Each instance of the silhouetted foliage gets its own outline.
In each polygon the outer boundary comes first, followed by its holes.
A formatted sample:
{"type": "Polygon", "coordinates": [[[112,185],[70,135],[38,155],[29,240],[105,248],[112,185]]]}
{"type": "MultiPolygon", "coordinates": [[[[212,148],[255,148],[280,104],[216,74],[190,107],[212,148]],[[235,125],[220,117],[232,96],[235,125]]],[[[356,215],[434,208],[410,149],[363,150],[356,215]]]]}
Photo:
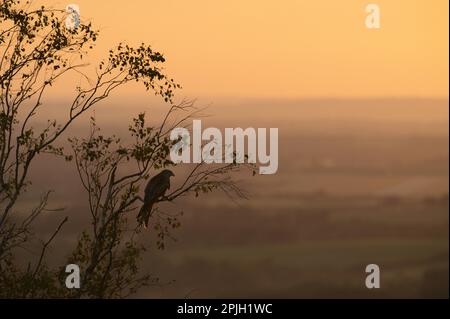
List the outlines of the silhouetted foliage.
{"type": "MultiPolygon", "coordinates": [[[[66,106],[68,117],[63,121],[49,120],[46,126],[40,130],[32,126],[33,119],[39,114],[45,114],[43,99],[49,87],[72,71],[84,75],[81,70],[87,66],[81,62],[97,40],[98,34],[89,23],[81,23],[77,28],[67,29],[64,24],[67,14],[64,10],[43,7],[31,9],[33,3],[14,0],[5,0],[0,5],[0,242],[0,297],[11,298],[81,297],[112,298],[126,297],[144,286],[157,283],[157,279],[149,274],[142,273],[138,265],[146,249],[136,241],[141,229],[128,226],[128,216],[135,214],[140,202],[139,187],[152,174],[159,169],[174,165],[169,158],[169,151],[173,143],[169,138],[171,127],[167,125],[167,118],[178,112],[192,112],[193,104],[189,102],[174,103],[174,90],[181,87],[163,73],[162,66],[165,60],[162,54],[143,44],[136,48],[121,44],[109,51],[108,57],[97,65],[95,78],[89,79],[87,87],[78,87],[72,102],[66,106]],[[52,235],[43,242],[40,254],[25,265],[19,265],[14,258],[16,253],[34,239],[33,226],[38,217],[47,210],[50,192],[44,193],[40,202],[27,215],[16,205],[31,183],[29,176],[33,161],[41,154],[53,154],[74,162],[81,182],[86,191],[91,221],[80,233],[78,241],[66,263],[77,263],[81,269],[81,288],[70,290],[64,286],[65,266],[51,268],[46,261],[47,249],[63,228],[70,216],[63,218],[52,235]],[[159,127],[146,126],[144,114],[139,114],[128,129],[134,142],[125,144],[116,136],[104,137],[92,118],[90,135],[84,138],[76,137],[69,139],[73,150],[67,151],[58,144],[66,131],[80,116],[108,97],[117,88],[135,81],[143,84],[145,88],[162,97],[168,105],[168,114],[159,127]],[[133,162],[137,168],[132,172],[122,169],[133,162]]],[[[170,201],[190,193],[208,192],[218,189],[243,195],[227,174],[239,168],[236,163],[213,167],[199,163],[183,182],[161,201],[170,201]]],[[[171,230],[180,227],[178,215],[163,212],[156,208],[152,218],[152,227],[158,235],[157,247],[163,250],[165,241],[171,230]]],[[[179,126],[189,119],[189,115],[174,123],[179,126]]]]}

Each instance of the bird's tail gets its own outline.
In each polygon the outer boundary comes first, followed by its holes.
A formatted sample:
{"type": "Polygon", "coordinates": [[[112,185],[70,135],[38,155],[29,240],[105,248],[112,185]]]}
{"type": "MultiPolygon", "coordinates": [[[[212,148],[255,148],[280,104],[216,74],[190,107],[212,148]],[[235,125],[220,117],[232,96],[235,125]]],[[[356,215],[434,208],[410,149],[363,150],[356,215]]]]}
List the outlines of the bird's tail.
{"type": "Polygon", "coordinates": [[[144,228],[148,228],[149,217],[150,217],[153,205],[153,203],[152,203],[145,205],[145,204],[142,206],[137,217],[137,221],[139,225],[144,225],[144,228]]]}

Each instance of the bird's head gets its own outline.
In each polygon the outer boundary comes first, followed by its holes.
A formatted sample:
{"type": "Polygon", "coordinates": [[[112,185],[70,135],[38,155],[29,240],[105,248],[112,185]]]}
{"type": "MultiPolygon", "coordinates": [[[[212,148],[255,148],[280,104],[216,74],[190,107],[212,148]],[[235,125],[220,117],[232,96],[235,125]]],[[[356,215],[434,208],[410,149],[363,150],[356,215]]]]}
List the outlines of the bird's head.
{"type": "Polygon", "coordinates": [[[175,176],[173,172],[170,170],[166,169],[161,172],[161,173],[166,176],[170,178],[170,177],[175,176]]]}

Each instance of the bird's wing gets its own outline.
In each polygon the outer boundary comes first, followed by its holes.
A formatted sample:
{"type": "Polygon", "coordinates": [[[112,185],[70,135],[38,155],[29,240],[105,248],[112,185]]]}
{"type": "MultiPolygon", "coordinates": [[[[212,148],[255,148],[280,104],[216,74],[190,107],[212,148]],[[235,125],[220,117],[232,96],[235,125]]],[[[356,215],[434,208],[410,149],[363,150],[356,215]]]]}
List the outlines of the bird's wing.
{"type": "Polygon", "coordinates": [[[165,193],[170,186],[170,177],[166,177],[162,175],[157,175],[150,180],[146,187],[145,192],[144,202],[147,203],[154,201],[165,194],[165,193]]]}

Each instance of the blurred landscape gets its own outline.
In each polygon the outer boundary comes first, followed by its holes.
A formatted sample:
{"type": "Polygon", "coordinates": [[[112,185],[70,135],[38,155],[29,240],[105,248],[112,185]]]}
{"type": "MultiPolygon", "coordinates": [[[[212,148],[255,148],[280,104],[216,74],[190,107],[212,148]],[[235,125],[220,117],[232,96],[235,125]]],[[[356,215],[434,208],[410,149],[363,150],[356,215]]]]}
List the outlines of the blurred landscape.
{"type": "MultiPolygon", "coordinates": [[[[244,173],[236,177],[249,195],[249,200],[233,200],[222,194],[184,199],[173,204],[165,204],[165,209],[184,212],[181,230],[174,232],[175,241],[169,241],[166,250],[158,251],[152,243],[152,232],[142,233],[139,240],[150,245],[142,268],[160,278],[160,284],[141,291],[136,297],[151,298],[228,298],[348,298],[389,298],[448,297],[449,226],[449,146],[448,99],[367,99],[253,100],[221,98],[197,102],[197,106],[209,105],[203,122],[205,127],[279,127],[279,171],[276,175],[262,176],[244,173]],[[365,287],[365,266],[373,262],[381,267],[381,289],[370,290],[365,287]]],[[[63,215],[70,218],[53,249],[54,256],[68,254],[81,230],[89,226],[86,197],[77,178],[73,164],[52,158],[43,158],[31,177],[34,183],[21,206],[31,206],[44,190],[54,189],[50,207],[65,207],[64,212],[53,212],[41,220],[37,231],[40,237],[47,238],[63,215]]],[[[115,104],[102,105],[94,112],[100,127],[109,133],[124,134],[132,117],[143,110],[156,123],[162,107],[158,105],[149,105],[140,98],[113,99],[115,104]]],[[[68,135],[85,136],[89,131],[86,117],[68,135]]],[[[53,101],[47,115],[58,117],[63,101],[53,101]]],[[[183,167],[174,171],[178,177],[183,167]]]]}

